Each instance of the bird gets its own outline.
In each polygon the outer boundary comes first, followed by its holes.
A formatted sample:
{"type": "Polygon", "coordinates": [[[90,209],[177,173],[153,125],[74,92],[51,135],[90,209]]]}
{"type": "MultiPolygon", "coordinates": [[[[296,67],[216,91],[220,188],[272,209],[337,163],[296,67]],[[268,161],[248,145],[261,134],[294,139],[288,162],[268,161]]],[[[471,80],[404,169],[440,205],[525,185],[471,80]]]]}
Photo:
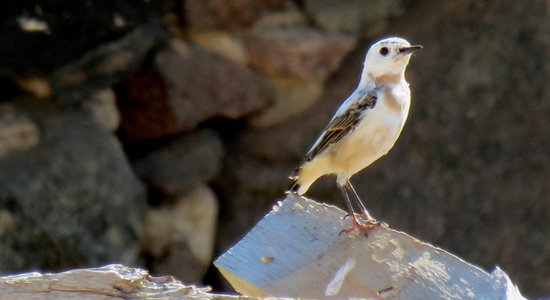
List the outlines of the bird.
{"type": "Polygon", "coordinates": [[[308,151],[299,167],[289,177],[292,181],[287,193],[303,195],[318,178],[327,175],[335,175],[337,185],[347,205],[348,215],[352,217],[352,226],[343,230],[349,232],[355,229],[370,230],[382,224],[372,217],[350,181],[352,176],[370,165],[389,152],[396,142],[403,128],[408,116],[411,101],[409,85],[405,78],[405,70],[413,53],[423,47],[419,45],[412,45],[405,39],[398,37],[388,37],[375,42],[366,53],[360,78],[357,88],[344,100],[318,138],[308,151]],[[353,199],[362,213],[356,213],[352,201],[353,199]]]}

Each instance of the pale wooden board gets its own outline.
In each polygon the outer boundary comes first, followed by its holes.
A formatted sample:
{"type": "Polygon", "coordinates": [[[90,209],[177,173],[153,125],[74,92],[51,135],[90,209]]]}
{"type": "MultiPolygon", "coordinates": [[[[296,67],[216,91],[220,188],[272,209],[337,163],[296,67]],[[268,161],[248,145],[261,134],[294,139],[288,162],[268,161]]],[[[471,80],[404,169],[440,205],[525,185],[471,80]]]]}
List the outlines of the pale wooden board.
{"type": "Polygon", "coordinates": [[[404,233],[383,227],[372,230],[367,234],[339,234],[342,229],[350,225],[349,218],[344,220],[345,212],[333,206],[320,204],[306,198],[289,195],[283,202],[274,206],[273,210],[252,229],[241,241],[218,258],[214,264],[238,292],[244,295],[261,297],[270,296],[315,298],[338,298],[357,297],[382,299],[521,299],[519,292],[500,268],[491,274],[443,250],[420,241],[404,233]],[[517,292],[518,298],[513,298],[513,292],[517,292]]]}
{"type": "Polygon", "coordinates": [[[170,276],[156,277],[150,276],[146,270],[126,267],[121,265],[108,265],[100,268],[77,269],[59,273],[40,273],[36,272],[0,277],[0,300],[23,300],[38,299],[42,300],[73,299],[95,300],[100,299],[104,300],[109,299],[201,299],[238,300],[244,298],[235,296],[214,294],[208,293],[209,288],[200,288],[193,285],[185,285],[170,276]]]}

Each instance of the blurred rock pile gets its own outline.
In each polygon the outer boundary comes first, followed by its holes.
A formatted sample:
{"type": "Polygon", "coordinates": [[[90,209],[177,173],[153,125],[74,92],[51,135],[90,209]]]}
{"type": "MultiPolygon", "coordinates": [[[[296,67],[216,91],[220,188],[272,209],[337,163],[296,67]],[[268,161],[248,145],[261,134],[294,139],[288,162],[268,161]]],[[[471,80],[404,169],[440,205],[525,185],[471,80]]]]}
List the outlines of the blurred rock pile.
{"type": "MultiPolygon", "coordinates": [[[[426,48],[413,58],[407,76],[414,92],[410,119],[395,150],[354,179],[373,214],[389,224],[445,248],[488,269],[499,263],[527,295],[540,296],[550,294],[550,111],[550,4],[543,0],[525,2],[508,0],[475,1],[377,0],[274,0],[66,1],[39,0],[8,4],[0,14],[0,209],[0,273],[10,273],[35,269],[50,270],[115,262],[146,266],[155,274],[172,274],[187,282],[201,282],[214,256],[239,239],[283,194],[288,176],[338,105],[356,86],[365,50],[372,41],[386,35],[400,35],[426,48]]],[[[310,194],[318,199],[341,205],[331,177],[316,184],[310,194]]]]}

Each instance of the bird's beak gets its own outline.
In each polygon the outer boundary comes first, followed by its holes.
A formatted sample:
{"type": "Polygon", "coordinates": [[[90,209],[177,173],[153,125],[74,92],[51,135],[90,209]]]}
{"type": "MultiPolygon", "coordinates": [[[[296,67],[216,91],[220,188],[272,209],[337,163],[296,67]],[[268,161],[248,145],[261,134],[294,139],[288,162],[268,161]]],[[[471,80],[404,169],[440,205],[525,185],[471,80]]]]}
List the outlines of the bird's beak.
{"type": "Polygon", "coordinates": [[[403,47],[399,49],[399,53],[403,55],[411,54],[412,53],[423,48],[421,45],[412,45],[414,46],[404,47],[403,47]]]}

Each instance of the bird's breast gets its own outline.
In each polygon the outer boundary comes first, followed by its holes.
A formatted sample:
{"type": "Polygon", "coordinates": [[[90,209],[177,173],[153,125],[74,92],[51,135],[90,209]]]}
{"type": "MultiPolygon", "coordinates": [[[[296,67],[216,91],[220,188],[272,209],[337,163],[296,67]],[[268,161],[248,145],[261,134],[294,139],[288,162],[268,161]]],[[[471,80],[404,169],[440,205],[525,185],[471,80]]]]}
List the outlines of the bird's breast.
{"type": "Polygon", "coordinates": [[[392,148],[400,134],[407,117],[408,113],[410,99],[408,94],[400,94],[396,91],[395,93],[388,91],[379,93],[378,101],[376,105],[373,109],[366,110],[361,120],[354,131],[341,141],[340,145],[335,150],[333,158],[338,161],[338,165],[345,166],[344,169],[353,174],[369,165],[385,154],[392,148]]]}
{"type": "Polygon", "coordinates": [[[405,115],[403,109],[394,103],[387,101],[380,101],[376,108],[371,111],[366,112],[362,120],[356,130],[355,134],[349,136],[353,139],[349,142],[364,150],[366,155],[384,155],[393,146],[403,126],[405,115]]]}

